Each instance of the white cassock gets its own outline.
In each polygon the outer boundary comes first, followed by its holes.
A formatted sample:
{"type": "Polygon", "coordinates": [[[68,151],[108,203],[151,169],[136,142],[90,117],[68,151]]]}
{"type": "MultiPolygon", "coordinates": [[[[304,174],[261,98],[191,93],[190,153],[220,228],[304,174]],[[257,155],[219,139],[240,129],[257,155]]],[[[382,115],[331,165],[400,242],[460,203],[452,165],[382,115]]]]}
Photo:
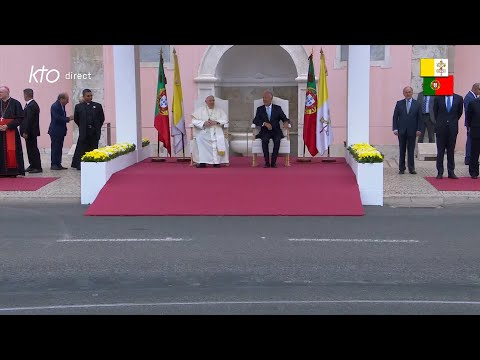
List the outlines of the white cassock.
{"type": "Polygon", "coordinates": [[[215,107],[213,109],[209,109],[207,105],[199,108],[192,114],[192,123],[195,128],[195,139],[198,157],[194,155],[194,161],[198,163],[214,164],[229,163],[228,152],[228,144],[225,138],[222,126],[228,123],[227,115],[222,109],[215,107]],[[204,127],[204,124],[208,119],[219,122],[221,124],[208,127],[204,127]]]}

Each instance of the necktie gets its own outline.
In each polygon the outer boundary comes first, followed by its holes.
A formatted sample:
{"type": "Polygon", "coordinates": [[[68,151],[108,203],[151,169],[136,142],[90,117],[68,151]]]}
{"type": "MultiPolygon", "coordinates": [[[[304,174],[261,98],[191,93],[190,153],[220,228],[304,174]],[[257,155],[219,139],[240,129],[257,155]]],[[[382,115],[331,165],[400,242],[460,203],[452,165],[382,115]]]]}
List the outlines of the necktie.
{"type": "Polygon", "coordinates": [[[447,99],[447,111],[450,112],[452,106],[451,97],[452,96],[448,96],[447,99]]]}
{"type": "Polygon", "coordinates": [[[407,111],[407,115],[409,113],[410,107],[410,100],[407,100],[407,105],[406,107],[407,111]]]}
{"type": "Polygon", "coordinates": [[[271,115],[271,106],[268,106],[267,108],[267,112],[268,118],[270,121],[271,115]]]}
{"type": "Polygon", "coordinates": [[[427,113],[427,102],[429,98],[428,96],[424,96],[423,103],[423,110],[422,108],[423,114],[425,114],[427,113]]]}

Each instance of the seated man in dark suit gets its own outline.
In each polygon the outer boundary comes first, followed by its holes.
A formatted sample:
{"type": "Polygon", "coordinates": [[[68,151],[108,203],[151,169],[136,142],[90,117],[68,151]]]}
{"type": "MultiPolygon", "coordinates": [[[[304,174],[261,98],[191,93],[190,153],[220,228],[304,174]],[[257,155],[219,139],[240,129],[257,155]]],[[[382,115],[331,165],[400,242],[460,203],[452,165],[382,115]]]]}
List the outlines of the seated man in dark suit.
{"type": "Polygon", "coordinates": [[[256,138],[260,138],[262,141],[262,145],[265,161],[264,167],[267,168],[271,167],[276,168],[276,162],[280,146],[280,142],[284,135],[280,125],[281,120],[284,128],[288,128],[290,121],[286,116],[280,106],[273,104],[272,105],[273,93],[267,89],[263,94],[263,99],[264,105],[257,107],[256,114],[253,123],[261,128],[260,132],[257,134],[256,138]],[[273,139],[273,152],[270,160],[268,145],[270,139],[273,139]]]}
{"type": "Polygon", "coordinates": [[[413,99],[413,90],[409,85],[403,89],[404,99],[397,101],[394,111],[392,129],[395,135],[398,136],[400,152],[399,157],[399,174],[404,174],[406,168],[405,165],[405,152],[408,151],[408,167],[410,174],[416,174],[414,162],[414,153],[416,137],[421,135],[424,130],[421,107],[417,100],[413,99]]]}

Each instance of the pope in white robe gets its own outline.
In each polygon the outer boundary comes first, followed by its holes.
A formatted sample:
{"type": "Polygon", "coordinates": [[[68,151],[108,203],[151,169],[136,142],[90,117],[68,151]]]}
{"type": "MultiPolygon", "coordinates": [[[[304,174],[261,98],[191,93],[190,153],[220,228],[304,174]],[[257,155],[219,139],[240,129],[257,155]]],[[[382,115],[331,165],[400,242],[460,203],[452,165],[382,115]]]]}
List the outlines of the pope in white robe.
{"type": "Polygon", "coordinates": [[[192,115],[192,123],[195,129],[195,139],[197,156],[194,156],[194,159],[197,163],[197,167],[206,167],[206,164],[211,164],[218,168],[222,164],[229,164],[228,151],[228,143],[224,136],[223,127],[229,122],[226,113],[221,109],[215,106],[215,97],[211,95],[205,99],[205,105],[195,110],[192,115]]]}

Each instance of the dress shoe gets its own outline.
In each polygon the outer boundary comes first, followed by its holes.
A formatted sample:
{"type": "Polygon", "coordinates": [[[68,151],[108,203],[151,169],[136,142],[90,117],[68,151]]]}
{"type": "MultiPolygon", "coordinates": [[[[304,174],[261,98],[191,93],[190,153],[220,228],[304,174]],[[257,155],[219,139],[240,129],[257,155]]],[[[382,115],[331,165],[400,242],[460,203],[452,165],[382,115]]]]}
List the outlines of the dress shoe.
{"type": "Polygon", "coordinates": [[[30,165],[26,170],[25,168],[25,172],[29,172],[33,170],[33,169],[30,165]]]}
{"type": "Polygon", "coordinates": [[[195,166],[198,168],[206,168],[206,164],[204,163],[200,163],[195,166]]]}
{"type": "Polygon", "coordinates": [[[478,176],[476,175],[470,177],[473,179],[478,179],[478,176]]]}
{"type": "Polygon", "coordinates": [[[28,172],[31,174],[37,173],[41,173],[44,171],[41,169],[32,169],[28,172]]]}
{"type": "Polygon", "coordinates": [[[61,166],[63,165],[58,166],[63,170],[66,170],[68,168],[61,166]]]}
{"type": "Polygon", "coordinates": [[[416,174],[418,173],[414,170],[408,172],[411,174],[416,174]]]}
{"type": "Polygon", "coordinates": [[[272,163],[271,166],[271,168],[277,168],[277,165],[274,163],[272,163]]]}
{"type": "Polygon", "coordinates": [[[222,166],[219,164],[213,164],[213,167],[215,168],[219,168],[222,166]]]}
{"type": "Polygon", "coordinates": [[[270,164],[269,163],[265,163],[263,167],[266,168],[270,168],[270,164]]]}
{"type": "Polygon", "coordinates": [[[458,177],[454,174],[450,174],[449,173],[448,178],[453,179],[458,179],[458,177]]]}
{"type": "Polygon", "coordinates": [[[465,160],[464,163],[465,165],[469,165],[469,160],[465,160]]]}
{"type": "Polygon", "coordinates": [[[439,174],[436,176],[436,179],[442,179],[443,177],[443,175],[439,174]]]}
{"type": "Polygon", "coordinates": [[[398,174],[403,174],[406,172],[403,170],[399,170],[398,174]]]}
{"type": "Polygon", "coordinates": [[[63,168],[57,165],[52,165],[50,169],[53,170],[63,170],[63,168]]]}

